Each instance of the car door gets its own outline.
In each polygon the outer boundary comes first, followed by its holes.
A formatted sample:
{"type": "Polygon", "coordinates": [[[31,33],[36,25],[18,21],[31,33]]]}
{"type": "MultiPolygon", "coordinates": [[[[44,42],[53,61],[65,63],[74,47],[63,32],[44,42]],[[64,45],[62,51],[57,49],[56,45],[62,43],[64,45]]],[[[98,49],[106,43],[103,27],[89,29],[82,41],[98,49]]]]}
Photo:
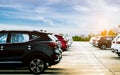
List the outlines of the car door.
{"type": "Polygon", "coordinates": [[[12,61],[21,61],[23,56],[28,52],[29,49],[30,51],[29,38],[29,34],[21,33],[16,33],[14,32],[10,34],[9,43],[8,43],[4,45],[3,46],[3,50],[4,56],[3,54],[4,59],[1,60],[12,61]]]}

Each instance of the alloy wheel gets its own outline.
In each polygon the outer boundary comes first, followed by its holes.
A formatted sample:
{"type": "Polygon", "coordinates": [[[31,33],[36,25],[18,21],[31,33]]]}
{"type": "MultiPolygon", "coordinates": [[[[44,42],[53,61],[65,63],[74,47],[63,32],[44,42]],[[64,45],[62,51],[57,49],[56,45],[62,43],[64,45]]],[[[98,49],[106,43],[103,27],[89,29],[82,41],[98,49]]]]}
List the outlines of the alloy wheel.
{"type": "Polygon", "coordinates": [[[102,45],[101,48],[101,49],[105,50],[106,49],[106,45],[102,45]]]}
{"type": "Polygon", "coordinates": [[[31,72],[37,74],[43,72],[45,68],[45,64],[43,60],[37,58],[32,60],[31,61],[29,64],[29,68],[31,72]]]}

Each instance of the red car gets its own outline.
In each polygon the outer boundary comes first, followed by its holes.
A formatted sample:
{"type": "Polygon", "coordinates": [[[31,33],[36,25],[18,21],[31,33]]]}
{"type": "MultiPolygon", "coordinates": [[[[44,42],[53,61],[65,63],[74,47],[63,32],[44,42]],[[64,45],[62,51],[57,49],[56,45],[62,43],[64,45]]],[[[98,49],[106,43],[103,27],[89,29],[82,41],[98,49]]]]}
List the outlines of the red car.
{"type": "Polygon", "coordinates": [[[64,52],[65,51],[68,49],[68,45],[66,40],[64,39],[62,35],[55,35],[61,43],[62,44],[61,48],[64,52]]]}

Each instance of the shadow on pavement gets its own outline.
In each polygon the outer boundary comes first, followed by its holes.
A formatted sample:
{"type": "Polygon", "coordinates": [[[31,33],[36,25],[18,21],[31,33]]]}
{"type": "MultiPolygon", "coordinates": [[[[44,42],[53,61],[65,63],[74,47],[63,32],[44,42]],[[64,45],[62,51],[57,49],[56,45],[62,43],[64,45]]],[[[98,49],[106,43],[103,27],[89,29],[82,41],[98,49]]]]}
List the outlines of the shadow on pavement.
{"type": "Polygon", "coordinates": [[[0,74],[31,74],[27,68],[25,67],[23,67],[19,65],[15,66],[17,65],[12,66],[14,65],[0,65],[0,74]],[[19,66],[19,67],[18,68],[18,66],[19,66]]]}
{"type": "Polygon", "coordinates": [[[115,60],[120,60],[120,57],[110,57],[115,60]]]}
{"type": "Polygon", "coordinates": [[[68,54],[62,54],[62,56],[71,56],[68,54]]]}
{"type": "Polygon", "coordinates": [[[61,68],[49,68],[42,74],[56,74],[54,75],[59,74],[63,74],[64,71],[65,73],[65,69],[61,68]]]}
{"type": "MultiPolygon", "coordinates": [[[[18,68],[18,67],[14,67],[12,65],[9,66],[7,65],[7,66],[2,66],[2,65],[0,65],[0,74],[32,74],[32,73],[30,73],[30,71],[28,70],[28,68],[25,67],[20,67],[18,68]]],[[[41,74],[45,74],[46,75],[46,74],[50,74],[51,75],[51,74],[62,74],[62,72],[64,72],[66,70],[61,68],[48,68],[47,70],[45,70],[45,72],[41,74]],[[61,71],[63,71],[61,72],[61,71]]],[[[38,75],[40,75],[39,73],[38,75]]]]}

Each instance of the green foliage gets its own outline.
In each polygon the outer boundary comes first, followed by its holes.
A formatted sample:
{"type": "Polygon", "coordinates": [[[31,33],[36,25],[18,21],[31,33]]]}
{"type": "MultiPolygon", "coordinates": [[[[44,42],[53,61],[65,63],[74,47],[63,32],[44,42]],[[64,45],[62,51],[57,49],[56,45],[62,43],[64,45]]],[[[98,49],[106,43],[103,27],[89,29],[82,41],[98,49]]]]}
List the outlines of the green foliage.
{"type": "MultiPolygon", "coordinates": [[[[120,32],[118,30],[111,28],[113,29],[107,30],[105,29],[96,35],[94,34],[89,34],[88,36],[84,37],[84,35],[79,36],[75,36],[71,37],[73,38],[73,41],[89,41],[91,37],[96,36],[104,36],[109,35],[114,36],[118,34],[120,32]]],[[[120,24],[118,29],[120,30],[120,24]]]]}
{"type": "Polygon", "coordinates": [[[90,37],[86,37],[78,36],[73,36],[72,39],[73,37],[73,41],[89,41],[90,37]]]}
{"type": "Polygon", "coordinates": [[[81,39],[81,37],[77,36],[73,36],[72,39],[73,37],[73,41],[80,41],[81,39]]]}

